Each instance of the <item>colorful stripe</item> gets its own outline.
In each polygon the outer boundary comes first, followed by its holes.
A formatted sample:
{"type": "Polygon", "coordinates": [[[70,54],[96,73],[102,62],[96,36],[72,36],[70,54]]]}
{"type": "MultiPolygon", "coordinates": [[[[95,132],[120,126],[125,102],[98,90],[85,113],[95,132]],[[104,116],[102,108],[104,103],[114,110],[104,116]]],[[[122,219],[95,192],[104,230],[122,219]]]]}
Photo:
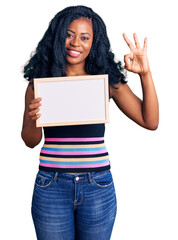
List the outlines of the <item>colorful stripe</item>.
{"type": "MultiPolygon", "coordinates": [[[[44,144],[43,147],[48,148],[62,148],[60,147],[65,148],[75,148],[73,149],[78,148],[86,148],[86,145],[75,145],[77,144],[73,145],[68,144],[70,145],[67,145],[66,144],[64,145],[57,144],[57,145],[48,144],[44,144]]],[[[104,143],[99,143],[101,144],[87,144],[88,149],[89,148],[91,148],[96,147],[94,148],[101,147],[105,147],[104,143]]]]}
{"type": "Polygon", "coordinates": [[[66,152],[80,151],[78,152],[82,151],[80,152],[93,151],[105,150],[107,151],[105,147],[93,148],[75,148],[77,149],[71,148],[63,148],[65,149],[57,148],[51,148],[43,147],[42,150],[49,151],[49,152],[51,151],[55,151],[55,152],[59,151],[63,152],[66,151],[64,152],[68,151],[66,152]]]}
{"type": "MultiPolygon", "coordinates": [[[[78,162],[77,162],[73,161],[75,162],[71,161],[73,162],[60,161],[61,166],[62,165],[66,165],[64,164],[68,165],[72,165],[71,164],[77,165],[81,164],[81,161],[80,163],[78,162]]],[[[51,164],[55,164],[59,165],[59,161],[48,161],[40,159],[41,164],[42,163],[51,164]]],[[[96,161],[92,161],[93,164],[98,164],[108,162],[109,159],[105,159],[105,160],[96,161]]],[[[90,161],[82,161],[82,165],[83,164],[91,164],[90,161]]]]}
{"type": "MultiPolygon", "coordinates": [[[[68,162],[73,161],[71,162],[79,161],[79,159],[77,158],[71,158],[71,155],[70,158],[61,158],[63,157],[58,158],[54,157],[50,157],[40,156],[41,161],[42,160],[51,161],[61,162],[59,161],[63,162],[64,161],[68,162]]],[[[103,160],[108,159],[108,155],[100,157],[95,157],[95,160],[99,161],[99,160],[103,160]]],[[[80,158],[80,161],[93,161],[94,159],[92,157],[89,157],[85,158],[80,158]]]]}
{"type": "Polygon", "coordinates": [[[54,169],[60,168],[68,170],[71,169],[79,170],[86,169],[96,169],[110,166],[109,155],[105,146],[104,141],[104,137],[93,137],[91,138],[45,138],[45,143],[42,148],[40,154],[40,166],[48,168],[56,168],[54,169]]]}
{"type": "Polygon", "coordinates": [[[55,154],[58,155],[85,155],[83,154],[88,155],[93,154],[106,153],[107,151],[108,150],[93,151],[77,151],[77,149],[75,153],[75,151],[69,152],[71,151],[66,152],[65,153],[63,149],[56,151],[57,150],[53,151],[49,150],[51,151],[43,150],[42,148],[41,153],[43,153],[51,155],[55,154]]]}
{"type": "MultiPolygon", "coordinates": [[[[40,163],[41,166],[56,168],[75,168],[76,170],[76,165],[58,165],[50,164],[40,163]]],[[[101,164],[88,164],[84,166],[85,165],[77,165],[77,168],[85,168],[83,167],[88,168],[93,168],[105,166],[110,165],[107,163],[103,163],[101,164]]]]}

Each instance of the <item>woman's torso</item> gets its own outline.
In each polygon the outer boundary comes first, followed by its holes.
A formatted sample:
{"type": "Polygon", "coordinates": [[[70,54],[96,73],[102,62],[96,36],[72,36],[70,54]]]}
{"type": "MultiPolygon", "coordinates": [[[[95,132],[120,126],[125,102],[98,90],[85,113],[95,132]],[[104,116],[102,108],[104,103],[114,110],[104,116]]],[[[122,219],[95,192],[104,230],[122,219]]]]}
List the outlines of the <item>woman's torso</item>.
{"type": "Polygon", "coordinates": [[[39,166],[40,170],[66,172],[72,174],[87,172],[96,171],[101,171],[109,169],[110,167],[109,155],[104,142],[105,124],[94,124],[74,125],[66,126],[48,127],[44,127],[45,142],[41,150],[40,155],[40,164],[39,166]]]}

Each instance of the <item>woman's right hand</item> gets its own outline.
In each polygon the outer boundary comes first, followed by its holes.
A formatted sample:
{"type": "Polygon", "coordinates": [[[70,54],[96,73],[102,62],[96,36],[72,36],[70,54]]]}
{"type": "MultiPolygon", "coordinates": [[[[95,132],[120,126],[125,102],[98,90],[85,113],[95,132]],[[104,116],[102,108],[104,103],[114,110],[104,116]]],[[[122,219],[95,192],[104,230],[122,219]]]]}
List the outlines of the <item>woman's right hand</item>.
{"type": "Polygon", "coordinates": [[[40,110],[41,103],[39,102],[43,99],[41,97],[31,100],[30,104],[29,105],[29,111],[28,113],[32,120],[34,121],[38,119],[41,115],[42,114],[38,113],[40,110]]]}

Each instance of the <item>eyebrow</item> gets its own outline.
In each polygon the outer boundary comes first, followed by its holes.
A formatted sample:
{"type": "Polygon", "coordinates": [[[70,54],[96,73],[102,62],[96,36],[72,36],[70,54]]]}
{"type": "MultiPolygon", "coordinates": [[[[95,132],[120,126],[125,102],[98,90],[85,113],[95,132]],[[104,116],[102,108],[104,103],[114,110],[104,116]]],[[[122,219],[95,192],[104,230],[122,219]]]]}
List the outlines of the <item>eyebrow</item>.
{"type": "MultiPolygon", "coordinates": [[[[81,35],[89,34],[87,35],[92,36],[90,34],[86,32],[87,33],[81,33],[81,35]]],[[[69,29],[67,30],[75,34],[75,32],[69,29]]]]}

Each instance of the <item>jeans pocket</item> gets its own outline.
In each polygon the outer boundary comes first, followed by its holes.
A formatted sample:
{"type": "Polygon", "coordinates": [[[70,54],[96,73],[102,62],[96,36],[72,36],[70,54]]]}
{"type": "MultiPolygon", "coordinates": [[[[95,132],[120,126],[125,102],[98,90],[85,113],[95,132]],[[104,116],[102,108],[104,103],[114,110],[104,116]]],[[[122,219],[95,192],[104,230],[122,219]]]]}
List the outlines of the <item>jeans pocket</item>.
{"type": "Polygon", "coordinates": [[[53,181],[53,178],[50,174],[39,170],[36,176],[35,183],[36,186],[40,188],[46,188],[50,186],[53,181]]]}
{"type": "Polygon", "coordinates": [[[107,172],[100,174],[99,174],[94,177],[93,178],[93,183],[97,186],[101,188],[103,188],[111,186],[113,184],[113,180],[112,175],[110,171],[107,171],[107,172]]]}

